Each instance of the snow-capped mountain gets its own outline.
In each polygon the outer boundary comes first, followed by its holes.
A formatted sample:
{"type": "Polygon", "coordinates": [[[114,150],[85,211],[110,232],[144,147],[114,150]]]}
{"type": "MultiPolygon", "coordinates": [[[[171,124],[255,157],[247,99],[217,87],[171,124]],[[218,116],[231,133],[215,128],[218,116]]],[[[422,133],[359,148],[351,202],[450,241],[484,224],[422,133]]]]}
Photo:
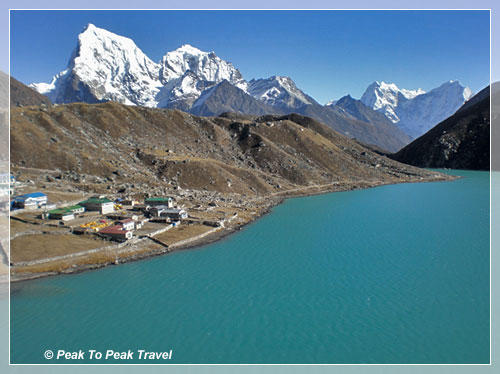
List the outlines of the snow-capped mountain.
{"type": "Polygon", "coordinates": [[[212,52],[204,52],[190,45],[186,44],[179,48],[166,54],[162,59],[160,63],[160,80],[165,85],[159,97],[159,107],[174,107],[187,110],[201,94],[205,90],[225,80],[244,91],[247,89],[247,83],[243,78],[240,72],[232,64],[221,59],[212,52]]]}
{"type": "Polygon", "coordinates": [[[295,82],[290,77],[276,76],[272,76],[271,78],[252,80],[248,82],[248,93],[252,96],[268,105],[274,106],[280,108],[285,108],[296,109],[308,105],[319,105],[314,99],[306,94],[296,86],[295,82]]]}
{"type": "Polygon", "coordinates": [[[247,85],[238,69],[235,68],[232,64],[221,59],[212,52],[204,52],[188,44],[185,44],[179,48],[166,54],[161,61],[160,78],[163,83],[167,83],[174,79],[180,78],[188,71],[192,72],[205,81],[210,81],[219,83],[225,80],[246,91],[246,85],[247,85]]]}
{"type": "Polygon", "coordinates": [[[399,89],[394,83],[390,84],[376,81],[369,86],[361,98],[361,102],[377,111],[381,112],[394,123],[399,122],[399,118],[395,112],[395,110],[399,103],[410,100],[419,95],[426,93],[422,89],[414,90],[399,89]]]}
{"type": "Polygon", "coordinates": [[[159,63],[155,63],[140,50],[131,39],[113,33],[89,24],[78,37],[78,44],[71,56],[67,69],[55,76],[50,84],[42,83],[31,84],[31,87],[47,96],[55,103],[82,101],[91,103],[110,100],[130,105],[138,105],[152,107],[174,107],[187,110],[203,91],[225,80],[246,91],[247,83],[239,72],[232,64],[221,59],[212,52],[204,52],[189,45],[184,45],[177,49],[166,54],[159,63]]]}
{"type": "Polygon", "coordinates": [[[78,37],[78,43],[70,58],[67,69],[55,76],[50,84],[41,83],[30,85],[37,91],[49,97],[53,103],[63,103],[75,101],[96,102],[110,100],[126,104],[133,104],[152,107],[157,105],[155,98],[162,86],[159,79],[159,72],[160,66],[149,59],[135,44],[131,39],[117,35],[89,24],[86,28],[78,37]]]}
{"type": "Polygon", "coordinates": [[[77,45],[71,56],[66,69],[55,76],[50,83],[31,84],[32,88],[45,95],[54,103],[84,102],[91,103],[114,101],[125,104],[152,107],[175,108],[201,115],[215,115],[227,111],[255,114],[286,114],[294,112],[318,119],[343,134],[394,152],[409,142],[407,135],[415,138],[456,111],[470,96],[470,90],[453,81],[447,83],[427,93],[420,89],[415,91],[399,89],[396,85],[376,82],[370,85],[359,102],[349,96],[323,106],[296,86],[291,77],[281,76],[246,81],[238,69],[212,52],[205,52],[187,44],[164,55],[159,62],[154,62],[130,39],[89,24],[79,36],[77,45]]]}
{"type": "Polygon", "coordinates": [[[382,113],[412,138],[418,137],[454,113],[472,96],[472,92],[468,87],[464,87],[457,81],[449,81],[434,89],[428,92],[423,91],[422,89],[412,90],[399,89],[395,84],[389,84],[382,82],[374,82],[367,88],[360,101],[377,111],[382,113]]]}

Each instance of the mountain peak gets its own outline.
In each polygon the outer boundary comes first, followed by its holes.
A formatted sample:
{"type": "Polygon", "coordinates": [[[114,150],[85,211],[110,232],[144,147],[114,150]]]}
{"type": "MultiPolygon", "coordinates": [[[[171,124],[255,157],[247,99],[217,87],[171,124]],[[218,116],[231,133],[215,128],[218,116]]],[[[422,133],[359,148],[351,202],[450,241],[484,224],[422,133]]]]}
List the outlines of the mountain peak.
{"type": "Polygon", "coordinates": [[[289,76],[281,76],[275,75],[265,79],[253,79],[249,82],[248,91],[250,95],[267,104],[281,107],[298,108],[305,105],[317,104],[315,100],[306,94],[296,86],[295,82],[289,76]]]}
{"type": "Polygon", "coordinates": [[[183,45],[175,50],[177,52],[189,54],[193,55],[197,55],[208,54],[208,52],[201,51],[201,50],[189,44],[183,44],[183,45]]]}
{"type": "Polygon", "coordinates": [[[89,23],[84,27],[83,32],[84,32],[88,30],[91,30],[97,28],[94,24],[90,23],[89,23]]]}
{"type": "Polygon", "coordinates": [[[382,89],[388,89],[397,91],[399,90],[398,86],[394,83],[387,83],[383,81],[382,80],[379,84],[379,87],[382,89]]]}
{"type": "Polygon", "coordinates": [[[120,36],[112,32],[102,28],[100,28],[91,23],[89,23],[85,26],[83,30],[79,35],[79,40],[82,35],[89,35],[106,37],[116,39],[124,39],[132,41],[132,40],[126,37],[122,36],[120,36]]]}
{"type": "Polygon", "coordinates": [[[394,83],[387,83],[383,81],[375,81],[369,85],[365,93],[371,91],[375,90],[382,91],[389,91],[395,94],[402,94],[405,98],[409,99],[417,96],[426,92],[420,88],[413,90],[401,89],[394,83]]]}
{"type": "Polygon", "coordinates": [[[173,51],[166,53],[163,57],[160,63],[160,78],[164,84],[180,78],[184,75],[186,71],[190,71],[194,73],[202,79],[209,82],[218,83],[225,79],[246,91],[246,85],[240,72],[229,62],[223,60],[217,56],[212,52],[205,52],[189,44],[185,44],[173,51]]]}
{"type": "Polygon", "coordinates": [[[348,94],[344,96],[339,99],[338,102],[346,101],[350,101],[354,100],[350,94],[348,94]]]}
{"type": "Polygon", "coordinates": [[[105,29],[98,27],[91,23],[90,22],[78,36],[78,50],[80,57],[84,50],[92,51],[92,54],[98,53],[102,56],[113,54],[121,54],[123,51],[131,53],[141,54],[145,56],[132,39],[127,37],[118,35],[105,29]]]}
{"type": "Polygon", "coordinates": [[[53,103],[63,103],[77,101],[93,102],[114,101],[130,105],[156,106],[155,97],[159,90],[160,83],[158,77],[159,66],[149,59],[137,46],[132,39],[118,35],[89,23],[78,36],[78,43],[71,56],[66,69],[54,77],[51,84],[33,84],[32,87],[48,96],[53,103]]]}

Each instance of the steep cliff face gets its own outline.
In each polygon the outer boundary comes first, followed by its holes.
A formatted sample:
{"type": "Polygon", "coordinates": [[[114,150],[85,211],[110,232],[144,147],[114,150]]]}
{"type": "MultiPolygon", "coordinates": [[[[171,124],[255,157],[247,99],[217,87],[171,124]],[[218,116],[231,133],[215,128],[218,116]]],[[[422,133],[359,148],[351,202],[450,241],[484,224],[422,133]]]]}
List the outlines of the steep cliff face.
{"type": "Polygon", "coordinates": [[[401,162],[420,167],[483,170],[489,170],[490,164],[490,86],[478,93],[476,98],[471,98],[471,103],[467,103],[454,114],[395,154],[391,157],[401,162]]]}

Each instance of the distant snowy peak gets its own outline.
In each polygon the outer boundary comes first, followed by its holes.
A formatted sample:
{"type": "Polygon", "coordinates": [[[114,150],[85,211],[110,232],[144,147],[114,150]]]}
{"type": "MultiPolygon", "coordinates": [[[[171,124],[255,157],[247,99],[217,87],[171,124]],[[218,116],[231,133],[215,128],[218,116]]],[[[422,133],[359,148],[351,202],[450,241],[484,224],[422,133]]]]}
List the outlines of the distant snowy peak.
{"type": "Polygon", "coordinates": [[[178,79],[188,71],[193,73],[203,80],[218,83],[226,80],[242,89],[246,90],[246,84],[240,72],[229,62],[223,60],[217,56],[212,52],[204,52],[188,44],[185,44],[179,48],[166,54],[161,61],[160,78],[163,83],[167,83],[174,79],[178,79]]]}
{"type": "Polygon", "coordinates": [[[458,80],[451,80],[444,83],[440,86],[428,92],[430,93],[432,92],[445,93],[458,96],[459,98],[464,100],[464,102],[469,100],[474,94],[470,89],[470,88],[466,86],[462,86],[458,80]]]}
{"type": "Polygon", "coordinates": [[[395,83],[375,82],[370,84],[361,98],[362,103],[384,114],[394,123],[399,122],[399,118],[396,113],[395,108],[403,101],[410,100],[422,94],[426,94],[424,90],[420,89],[415,90],[399,89],[395,83]]]}
{"type": "Polygon", "coordinates": [[[248,84],[248,93],[255,98],[269,105],[280,107],[297,108],[305,105],[318,104],[315,100],[306,94],[296,86],[295,82],[290,77],[278,76],[273,76],[266,79],[252,79],[248,84]]]}
{"type": "Polygon", "coordinates": [[[40,93],[46,95],[48,94],[55,89],[56,84],[57,80],[68,73],[68,69],[65,70],[59,73],[52,78],[51,83],[45,83],[43,82],[39,83],[35,83],[29,84],[29,88],[30,87],[34,89],[40,93]]]}
{"type": "Polygon", "coordinates": [[[457,81],[452,80],[444,83],[440,86],[428,92],[423,91],[422,89],[414,90],[399,89],[395,84],[387,84],[383,82],[375,82],[370,85],[362,96],[361,101],[366,105],[383,114],[394,123],[397,123],[400,128],[413,138],[418,137],[440,122],[450,116],[472,96],[472,92],[468,87],[464,87],[457,81]]]}

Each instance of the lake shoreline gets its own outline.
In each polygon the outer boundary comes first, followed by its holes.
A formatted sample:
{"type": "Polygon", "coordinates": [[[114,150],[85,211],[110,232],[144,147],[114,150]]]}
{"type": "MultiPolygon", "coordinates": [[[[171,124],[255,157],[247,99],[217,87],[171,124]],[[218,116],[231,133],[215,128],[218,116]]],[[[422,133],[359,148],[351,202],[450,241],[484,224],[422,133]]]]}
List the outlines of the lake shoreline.
{"type": "Polygon", "coordinates": [[[289,198],[304,197],[337,192],[344,192],[405,183],[419,183],[444,182],[456,180],[461,177],[439,173],[432,178],[424,178],[421,180],[410,180],[402,181],[354,183],[350,185],[345,184],[338,188],[331,188],[333,184],[328,188],[323,189],[324,186],[312,186],[320,189],[313,191],[304,191],[310,188],[303,188],[296,191],[283,191],[281,196],[277,194],[273,196],[264,196],[264,208],[261,212],[250,219],[240,224],[229,227],[224,227],[200,239],[178,246],[172,245],[173,248],[156,248],[134,253],[120,258],[113,261],[108,261],[72,266],[66,269],[49,271],[33,272],[16,272],[12,274],[13,267],[10,267],[10,282],[14,283],[38,279],[51,276],[77,274],[87,271],[100,269],[106,267],[130,262],[143,260],[176,252],[194,249],[200,249],[206,246],[222,240],[237,232],[241,231],[246,226],[265,216],[276,206],[281,204],[289,198]]]}

